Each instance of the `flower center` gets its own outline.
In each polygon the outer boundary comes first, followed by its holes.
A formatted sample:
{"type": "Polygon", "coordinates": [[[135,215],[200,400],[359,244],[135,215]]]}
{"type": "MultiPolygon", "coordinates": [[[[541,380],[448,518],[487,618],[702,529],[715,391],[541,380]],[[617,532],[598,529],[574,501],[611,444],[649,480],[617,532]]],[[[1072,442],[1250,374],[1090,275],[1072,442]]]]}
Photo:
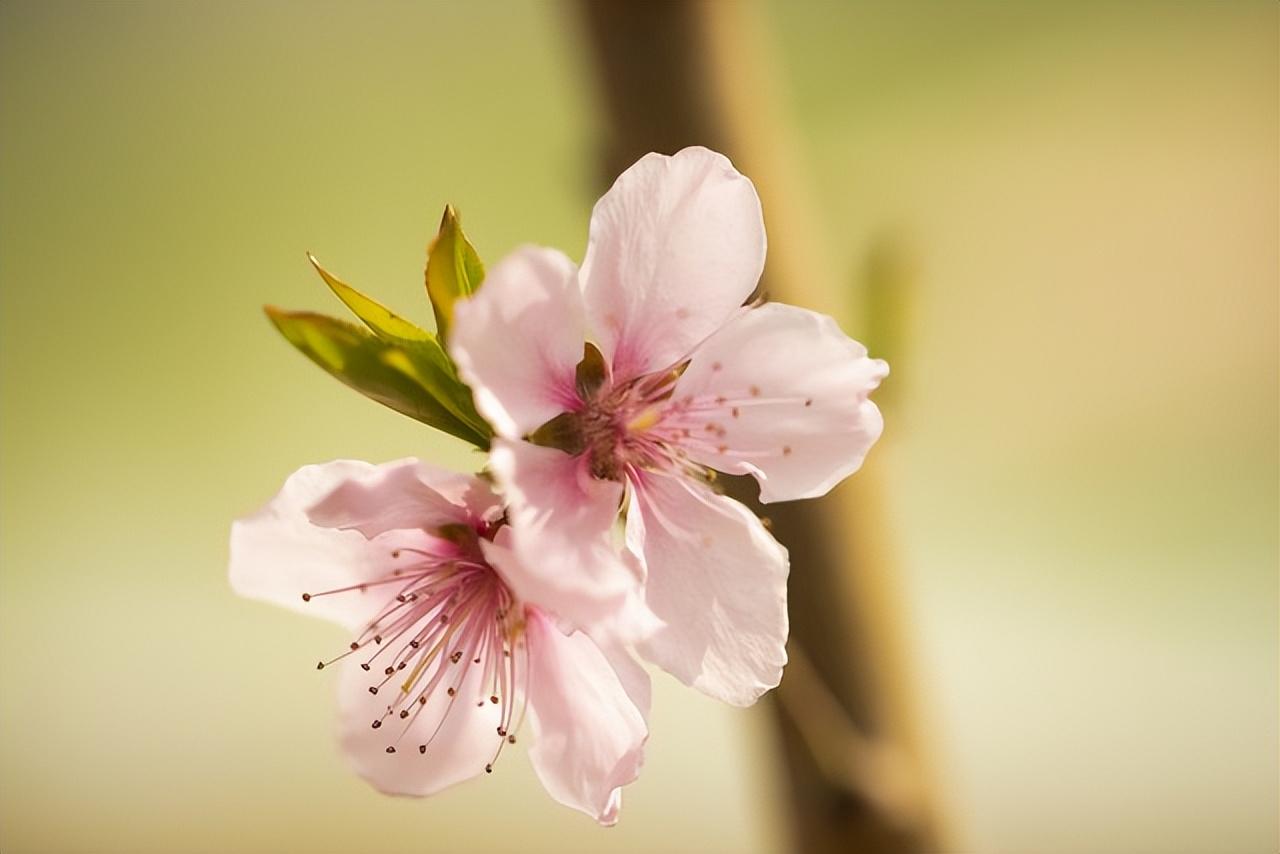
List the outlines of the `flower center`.
{"type": "Polygon", "coordinates": [[[653,428],[660,424],[679,372],[671,371],[639,378],[619,387],[602,386],[584,400],[582,409],[569,414],[570,430],[582,452],[589,457],[592,474],[600,479],[621,480],[629,468],[648,468],[669,460],[672,455],[671,449],[653,433],[653,428]]]}
{"type": "Polygon", "coordinates": [[[490,772],[504,745],[513,742],[524,712],[523,705],[528,673],[523,611],[498,573],[483,559],[474,532],[465,526],[440,531],[439,546],[431,549],[401,548],[390,553],[391,564],[383,575],[357,585],[301,596],[306,602],[320,596],[350,593],[385,596],[385,603],[343,654],[317,665],[319,670],[349,656],[363,656],[359,668],[374,675],[368,693],[388,696],[384,712],[370,724],[374,730],[389,722],[404,722],[399,734],[385,750],[395,754],[399,743],[426,709],[430,698],[444,694],[446,704],[430,734],[416,746],[423,755],[458,702],[500,705],[497,749],[486,770],[490,772]],[[477,696],[464,696],[463,684],[480,686],[477,696]]]}

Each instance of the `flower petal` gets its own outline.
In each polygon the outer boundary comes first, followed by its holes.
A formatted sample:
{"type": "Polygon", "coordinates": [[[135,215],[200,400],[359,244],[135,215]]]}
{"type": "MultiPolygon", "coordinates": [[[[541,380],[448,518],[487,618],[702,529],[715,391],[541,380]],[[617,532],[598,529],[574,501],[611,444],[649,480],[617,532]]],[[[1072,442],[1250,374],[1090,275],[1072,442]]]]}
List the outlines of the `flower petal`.
{"type": "MultiPolygon", "coordinates": [[[[240,596],[266,601],[313,616],[327,617],[351,628],[359,625],[371,615],[367,597],[351,596],[316,597],[305,603],[301,595],[353,585],[376,578],[390,563],[388,555],[395,546],[382,541],[371,542],[357,532],[318,527],[308,520],[307,509],[349,480],[370,477],[377,468],[365,462],[342,460],[301,468],[287,479],[279,493],[257,513],[234,522],[231,529],[229,571],[231,587],[240,596]]],[[[396,545],[411,535],[398,532],[396,545]]]]}
{"type": "Polygon", "coordinates": [[[436,666],[463,668],[460,675],[432,692],[423,706],[411,700],[408,704],[409,717],[402,720],[396,712],[387,716],[388,702],[398,694],[398,684],[393,681],[373,696],[368,689],[382,681],[379,672],[364,672],[353,659],[342,668],[339,693],[341,749],[353,769],[380,791],[390,794],[424,796],[483,773],[502,743],[497,729],[501,722],[501,707],[487,701],[488,688],[483,683],[484,668],[466,661],[455,665],[441,655],[436,666]],[[384,720],[377,730],[371,726],[374,720],[384,720]],[[447,686],[455,686],[455,696],[448,695],[447,686]],[[387,753],[388,746],[396,748],[394,753],[387,753]]]}
{"type": "Polygon", "coordinates": [[[574,263],[556,250],[524,246],[514,251],[490,270],[482,286],[472,297],[456,304],[449,348],[462,376],[473,391],[477,408],[501,435],[516,439],[577,404],[575,370],[583,355],[585,324],[574,263]]]}
{"type": "Polygon", "coordinates": [[[626,170],[595,206],[590,225],[589,244],[580,275],[589,320],[617,381],[673,366],[730,317],[753,292],[763,269],[766,241],[759,199],[751,182],[735,170],[728,158],[704,148],[690,147],[672,156],[650,153],[626,170]]]}
{"type": "Polygon", "coordinates": [[[695,461],[727,473],[755,475],[761,486],[761,501],[770,502],[821,496],[859,468],[867,452],[880,435],[884,424],[877,406],[867,398],[889,371],[885,361],[868,358],[865,347],[844,334],[832,318],[793,306],[771,303],[743,312],[696,350],[673,395],[675,410],[667,428],[683,424],[690,433],[681,443],[695,461]],[[681,405],[690,407],[686,415],[679,415],[681,405]]]}
{"type": "Polygon", "coordinates": [[[500,502],[484,482],[476,477],[437,469],[411,458],[368,468],[349,477],[307,512],[313,524],[326,527],[356,530],[370,538],[390,530],[411,528],[428,530],[454,524],[476,525],[494,519],[501,511],[500,502]]]}
{"type": "Polygon", "coordinates": [[[496,439],[491,449],[490,467],[507,502],[511,539],[496,543],[482,542],[486,556],[522,600],[556,613],[575,628],[623,633],[632,638],[653,628],[644,624],[649,612],[640,603],[640,580],[613,547],[613,530],[623,492],[622,484],[592,477],[583,458],[525,442],[496,439]]]}
{"type": "Polygon", "coordinates": [[[643,748],[648,734],[645,719],[632,702],[605,655],[584,632],[576,632],[567,636],[558,630],[551,619],[533,607],[527,610],[527,631],[530,665],[528,705],[535,740],[528,752],[534,769],[547,791],[561,803],[587,813],[606,826],[616,822],[621,800],[620,788],[636,779],[643,761],[643,748]]]}
{"type": "Polygon", "coordinates": [[[687,684],[728,703],[745,707],[779,683],[785,662],[788,621],[786,604],[787,552],[744,505],[681,477],[648,473],[637,486],[638,502],[643,518],[643,549],[648,571],[646,594],[649,607],[667,625],[639,646],[643,655],[687,684]]]}

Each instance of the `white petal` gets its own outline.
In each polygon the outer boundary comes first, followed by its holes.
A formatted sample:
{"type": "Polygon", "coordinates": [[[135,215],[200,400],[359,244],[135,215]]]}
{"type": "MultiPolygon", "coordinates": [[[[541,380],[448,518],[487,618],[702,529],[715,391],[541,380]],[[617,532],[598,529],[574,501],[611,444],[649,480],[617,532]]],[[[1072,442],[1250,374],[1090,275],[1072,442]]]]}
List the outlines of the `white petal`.
{"type": "Polygon", "coordinates": [[[428,530],[454,524],[474,525],[482,521],[490,521],[501,511],[498,499],[483,481],[475,477],[438,469],[411,458],[371,467],[348,478],[307,512],[313,523],[327,527],[356,530],[371,538],[390,530],[415,528],[428,530]]]}
{"type": "Polygon", "coordinates": [[[865,347],[846,336],[832,318],[796,307],[771,303],[742,313],[699,347],[673,393],[674,407],[692,398],[692,410],[678,421],[687,425],[691,435],[682,444],[694,460],[723,472],[754,475],[761,485],[761,501],[769,502],[821,496],[860,467],[865,455],[881,434],[883,422],[877,406],[867,398],[889,371],[885,361],[868,358],[865,347]]]}
{"type": "Polygon", "coordinates": [[[744,505],[678,476],[646,474],[637,491],[644,522],[643,549],[648,571],[646,594],[649,607],[667,625],[639,647],[645,656],[687,684],[728,703],[745,707],[779,683],[785,662],[788,621],[786,604],[787,552],[744,505]]]}
{"type": "Polygon", "coordinates": [[[585,459],[525,442],[496,439],[491,450],[490,467],[507,502],[511,533],[509,555],[500,543],[483,543],[487,556],[521,599],[553,612],[577,628],[615,631],[634,637],[653,628],[643,620],[649,616],[646,608],[638,607],[641,582],[613,546],[613,531],[623,491],[620,483],[591,477],[585,459]]]}
{"type": "Polygon", "coordinates": [[[409,703],[410,716],[402,721],[397,714],[386,715],[388,704],[398,692],[398,678],[383,686],[375,696],[367,688],[383,681],[379,671],[363,672],[354,658],[343,667],[339,689],[340,722],[339,735],[341,748],[352,768],[383,793],[424,796],[483,773],[502,742],[496,731],[501,722],[501,706],[487,702],[488,687],[482,684],[483,668],[465,661],[454,665],[441,655],[442,667],[465,668],[461,679],[440,684],[420,709],[417,703],[409,703]],[[455,697],[448,696],[447,686],[457,685],[455,697]],[[372,721],[385,718],[380,728],[373,729],[372,721]],[[395,753],[387,753],[387,746],[394,746],[395,753]],[[425,754],[418,746],[427,744],[425,754]]]}
{"type": "Polygon", "coordinates": [[[565,636],[549,618],[530,608],[527,626],[530,662],[529,711],[535,740],[528,754],[536,772],[548,792],[561,803],[587,813],[605,825],[616,822],[620,801],[620,788],[637,778],[643,761],[643,747],[648,735],[644,717],[633,703],[607,658],[582,631],[565,636]]]}
{"type": "Polygon", "coordinates": [[[379,577],[391,563],[388,553],[398,545],[410,545],[411,534],[403,532],[371,542],[357,532],[318,527],[309,521],[306,510],[349,480],[371,477],[378,469],[368,463],[342,460],[320,465],[305,466],[289,477],[279,493],[257,513],[234,522],[231,529],[229,572],[232,589],[241,596],[262,600],[313,616],[329,618],[349,627],[359,626],[371,613],[367,597],[344,595],[318,597],[304,603],[301,595],[358,584],[379,577]]]}
{"type": "Polygon", "coordinates": [[[585,324],[574,264],[560,252],[544,248],[521,247],[490,269],[481,287],[472,297],[456,304],[449,348],[462,377],[473,390],[477,409],[502,436],[516,439],[577,404],[575,369],[583,356],[585,324]]]}
{"type": "Polygon", "coordinates": [[[648,154],[623,173],[595,207],[591,220],[589,244],[581,273],[588,318],[617,381],[672,366],[723,323],[753,292],[763,269],[766,241],[759,199],[751,182],[735,170],[727,158],[704,148],[691,147],[671,156],[648,154]]]}

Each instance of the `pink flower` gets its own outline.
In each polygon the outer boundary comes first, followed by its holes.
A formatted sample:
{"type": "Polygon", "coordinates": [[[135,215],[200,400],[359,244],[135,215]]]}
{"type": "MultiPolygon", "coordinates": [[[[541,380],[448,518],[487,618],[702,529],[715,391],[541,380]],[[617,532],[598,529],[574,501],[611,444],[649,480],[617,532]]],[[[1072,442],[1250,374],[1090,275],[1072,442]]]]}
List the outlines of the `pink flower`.
{"type": "MultiPolygon", "coordinates": [[[[491,270],[482,289],[456,309],[451,351],[483,414],[496,430],[490,466],[508,503],[518,555],[563,555],[561,564],[540,563],[533,570],[547,589],[578,583],[625,504],[627,544],[649,608],[666,625],[640,646],[645,655],[688,684],[734,704],[747,705],[778,683],[785,658],[787,553],[744,506],[709,489],[711,470],[755,476],[765,502],[820,496],[857,469],[883,427],[878,409],[867,397],[889,370],[824,315],[777,303],[744,308],[762,273],[766,246],[760,203],[753,187],[722,155],[692,147],[671,156],[648,154],[622,175],[593,211],[586,257],[580,270],[559,251],[522,247],[491,270]]],[[[589,570],[624,585],[625,566],[589,570]]]]}
{"type": "Polygon", "coordinates": [[[236,593],[338,621],[355,634],[347,649],[319,665],[321,670],[340,663],[341,746],[354,768],[382,792],[424,796],[493,769],[505,746],[514,742],[527,713],[534,740],[528,754],[540,779],[553,798],[611,825],[618,817],[622,786],[638,777],[647,730],[648,683],[642,667],[607,642],[598,645],[585,632],[562,632],[551,601],[526,599],[522,592],[528,573],[504,544],[510,535],[497,497],[477,478],[437,471],[410,459],[380,466],[350,460],[304,467],[288,479],[279,494],[259,512],[232,525],[230,579],[236,593]]]}

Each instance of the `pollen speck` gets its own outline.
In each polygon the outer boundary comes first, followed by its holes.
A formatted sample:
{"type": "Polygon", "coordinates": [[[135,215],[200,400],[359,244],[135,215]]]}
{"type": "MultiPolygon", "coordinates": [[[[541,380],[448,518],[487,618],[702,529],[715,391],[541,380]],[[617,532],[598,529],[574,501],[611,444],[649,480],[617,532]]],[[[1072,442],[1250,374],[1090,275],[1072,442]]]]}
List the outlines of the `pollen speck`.
{"type": "Polygon", "coordinates": [[[761,394],[759,386],[753,385],[749,389],[750,396],[757,397],[761,394]]]}
{"type": "Polygon", "coordinates": [[[783,456],[789,456],[792,452],[791,446],[783,446],[782,450],[783,456]]]}

